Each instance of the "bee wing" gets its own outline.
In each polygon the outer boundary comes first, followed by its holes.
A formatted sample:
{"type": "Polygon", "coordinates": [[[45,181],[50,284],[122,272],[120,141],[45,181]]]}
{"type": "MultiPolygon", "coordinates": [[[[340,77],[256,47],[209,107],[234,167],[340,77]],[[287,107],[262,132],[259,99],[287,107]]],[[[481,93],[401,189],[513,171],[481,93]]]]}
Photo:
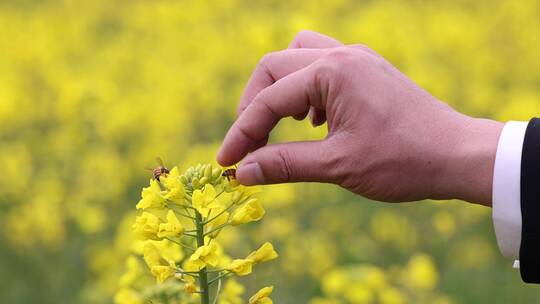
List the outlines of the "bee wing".
{"type": "Polygon", "coordinates": [[[159,157],[156,157],[156,160],[159,165],[163,167],[164,167],[163,160],[162,161],[161,157],[157,156],[159,157]]]}
{"type": "Polygon", "coordinates": [[[154,169],[147,166],[143,169],[150,171],[153,171],[154,169]]]}

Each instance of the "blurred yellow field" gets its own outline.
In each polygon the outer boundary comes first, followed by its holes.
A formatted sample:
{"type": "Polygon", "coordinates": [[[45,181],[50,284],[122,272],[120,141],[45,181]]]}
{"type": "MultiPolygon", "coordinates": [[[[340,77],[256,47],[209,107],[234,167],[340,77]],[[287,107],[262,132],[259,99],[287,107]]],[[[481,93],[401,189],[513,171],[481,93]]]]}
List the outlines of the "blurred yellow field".
{"type": "MultiPolygon", "coordinates": [[[[0,303],[115,303],[130,303],[118,295],[128,271],[148,271],[140,258],[129,258],[135,249],[132,228],[136,216],[135,207],[152,174],[143,168],[155,165],[154,156],[161,156],[168,167],[178,166],[181,172],[198,163],[214,163],[217,149],[236,115],[236,104],[253,68],[265,53],[285,48],[297,32],[306,28],[327,34],[347,43],[368,44],[428,91],[466,114],[503,120],[529,120],[531,113],[540,113],[540,2],[532,0],[514,1],[393,1],[387,0],[365,1],[253,1],[95,0],[91,1],[55,0],[0,1],[0,223],[0,303]]],[[[518,273],[499,252],[492,227],[491,209],[455,201],[395,205],[375,203],[332,185],[288,184],[262,187],[261,199],[267,214],[260,222],[221,232],[221,245],[234,256],[243,256],[269,240],[281,257],[271,263],[259,265],[253,275],[237,280],[246,287],[241,293],[231,285],[227,291],[246,300],[263,286],[274,285],[272,297],[275,303],[339,304],[344,303],[535,303],[539,287],[523,285],[518,273]]],[[[312,128],[309,122],[286,119],[272,134],[271,142],[323,138],[327,128],[312,128]]]]}

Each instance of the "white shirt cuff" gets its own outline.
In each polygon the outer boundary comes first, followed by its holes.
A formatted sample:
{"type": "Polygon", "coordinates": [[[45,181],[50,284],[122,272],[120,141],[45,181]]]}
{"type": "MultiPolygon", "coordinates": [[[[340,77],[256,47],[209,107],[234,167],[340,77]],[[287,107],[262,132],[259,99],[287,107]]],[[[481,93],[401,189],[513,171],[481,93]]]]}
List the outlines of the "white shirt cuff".
{"type": "Polygon", "coordinates": [[[522,150],[525,133],[528,122],[521,122],[509,121],[502,130],[498,144],[494,169],[493,184],[493,196],[492,207],[494,227],[498,245],[503,256],[514,259],[519,258],[519,251],[521,240],[521,227],[522,223],[520,194],[521,164],[522,150]]]}

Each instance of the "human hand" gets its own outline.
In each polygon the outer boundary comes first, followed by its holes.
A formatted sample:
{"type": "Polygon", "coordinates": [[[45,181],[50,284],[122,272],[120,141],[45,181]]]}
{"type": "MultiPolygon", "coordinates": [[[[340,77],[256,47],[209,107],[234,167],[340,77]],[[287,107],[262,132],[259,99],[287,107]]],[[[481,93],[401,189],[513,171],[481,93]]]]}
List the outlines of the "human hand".
{"type": "Polygon", "coordinates": [[[336,40],[314,32],[305,31],[298,34],[287,50],[267,54],[259,63],[248,83],[240,102],[237,119],[226,135],[217,158],[221,165],[231,165],[242,160],[237,170],[237,177],[240,183],[247,185],[292,182],[324,182],[337,184],[360,195],[380,201],[397,202],[425,199],[448,199],[455,198],[490,205],[494,162],[497,144],[503,124],[491,120],[471,118],[454,110],[422,89],[374,51],[363,45],[344,46],[336,40]],[[308,113],[313,125],[319,125],[327,121],[329,135],[323,140],[267,145],[268,135],[281,118],[291,116],[297,119],[304,119],[308,113]]]}

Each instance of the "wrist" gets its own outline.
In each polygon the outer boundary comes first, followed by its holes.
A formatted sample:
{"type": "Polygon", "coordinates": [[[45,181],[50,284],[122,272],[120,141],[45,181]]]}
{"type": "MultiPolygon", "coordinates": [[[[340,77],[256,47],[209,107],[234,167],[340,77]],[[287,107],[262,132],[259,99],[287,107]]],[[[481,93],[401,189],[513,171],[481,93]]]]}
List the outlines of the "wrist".
{"type": "Polygon", "coordinates": [[[499,138],[505,123],[487,119],[480,119],[468,117],[464,117],[459,127],[454,130],[455,136],[454,146],[448,149],[449,154],[447,158],[443,175],[443,182],[445,185],[441,187],[446,194],[445,196],[483,205],[487,206],[491,206],[492,200],[492,190],[495,159],[499,138]]]}

